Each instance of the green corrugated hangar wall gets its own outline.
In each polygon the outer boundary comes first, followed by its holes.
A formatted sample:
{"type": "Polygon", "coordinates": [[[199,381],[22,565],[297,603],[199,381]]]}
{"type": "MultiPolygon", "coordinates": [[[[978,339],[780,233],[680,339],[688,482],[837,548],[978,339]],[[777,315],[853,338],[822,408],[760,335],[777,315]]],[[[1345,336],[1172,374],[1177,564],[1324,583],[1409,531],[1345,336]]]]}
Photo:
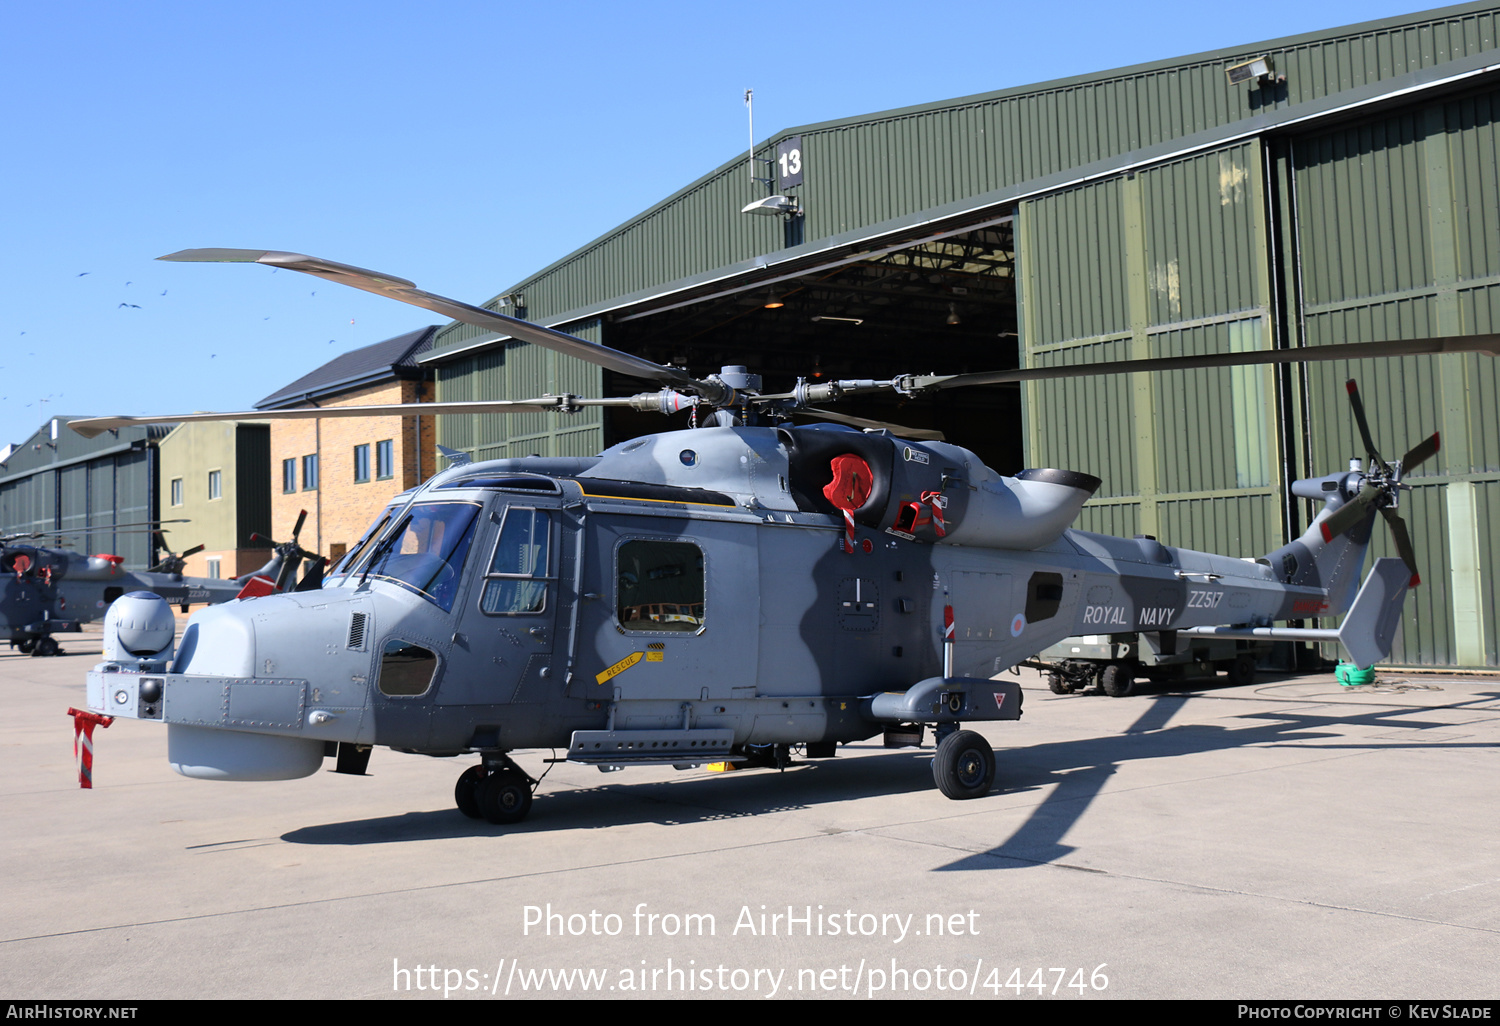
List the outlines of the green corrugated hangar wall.
{"type": "MultiPolygon", "coordinates": [[[[807,211],[802,244],[787,247],[778,222],[737,213],[747,196],[744,159],[726,165],[485,304],[525,303],[525,316],[613,346],[630,311],[707,289],[796,281],[797,268],[934,239],[1007,218],[1014,232],[1014,316],[1022,364],[1039,365],[1500,331],[1500,165],[1494,120],[1500,112],[1500,77],[1492,68],[1498,7],[1472,4],[1052,83],[785,131],[757,148],[767,158],[781,139],[800,134],[809,177],[794,194],[807,211]],[[1262,82],[1229,84],[1226,66],[1269,55],[1275,76],[1262,82]]],[[[1361,453],[1343,383],[1357,378],[1383,457],[1391,460],[1437,429],[1442,451],[1412,477],[1401,510],[1412,527],[1424,580],[1410,600],[1395,664],[1478,667],[1499,665],[1494,587],[1500,554],[1500,372],[1488,356],[1453,356],[1078,379],[1028,384],[1021,397],[1025,463],[1089,471],[1106,481],[1077,526],[1251,557],[1269,551],[1304,527],[1313,511],[1287,496],[1290,478],[1335,472],[1361,453]]],[[[435,349],[440,399],[525,398],[547,392],[600,393],[600,370],[458,324],[440,333],[435,349]]],[[[533,453],[590,454],[607,439],[596,410],[564,421],[542,415],[440,419],[442,443],[485,458],[533,453]]],[[[1377,525],[1375,553],[1395,554],[1377,525]]]]}

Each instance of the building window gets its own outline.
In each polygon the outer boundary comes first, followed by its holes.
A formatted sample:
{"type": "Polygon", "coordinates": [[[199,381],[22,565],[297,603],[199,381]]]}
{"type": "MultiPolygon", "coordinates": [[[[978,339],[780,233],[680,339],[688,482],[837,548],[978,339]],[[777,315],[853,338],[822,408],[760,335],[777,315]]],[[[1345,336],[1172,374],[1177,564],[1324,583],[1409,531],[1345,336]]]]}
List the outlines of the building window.
{"type": "Polygon", "coordinates": [[[283,493],[294,493],[297,489],[296,464],[295,458],[290,458],[282,461],[282,487],[283,493]]]}
{"type": "Polygon", "coordinates": [[[316,453],[302,457],[302,488],[305,491],[318,489],[318,457],[316,453]]]}
{"type": "Polygon", "coordinates": [[[393,440],[384,440],[376,443],[376,454],[377,458],[376,473],[379,479],[391,479],[394,475],[393,440]]]}
{"type": "Polygon", "coordinates": [[[221,579],[221,557],[206,557],[207,569],[207,577],[214,579],[221,579]]]}
{"type": "Polygon", "coordinates": [[[357,484],[370,481],[370,444],[362,444],[354,447],[354,479],[357,484]]]}
{"type": "Polygon", "coordinates": [[[222,470],[210,470],[208,476],[208,499],[215,500],[222,498],[222,470]]]}
{"type": "Polygon", "coordinates": [[[170,504],[175,507],[183,505],[183,478],[173,478],[170,483],[170,504]]]}

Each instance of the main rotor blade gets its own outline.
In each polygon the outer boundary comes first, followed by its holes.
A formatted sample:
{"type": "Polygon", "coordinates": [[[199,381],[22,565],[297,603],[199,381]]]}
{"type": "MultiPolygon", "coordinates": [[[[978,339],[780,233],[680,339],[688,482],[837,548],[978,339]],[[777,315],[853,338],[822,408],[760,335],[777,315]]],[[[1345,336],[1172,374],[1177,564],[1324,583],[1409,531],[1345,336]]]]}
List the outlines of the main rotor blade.
{"type": "Polygon", "coordinates": [[[1388,507],[1381,507],[1380,511],[1390,528],[1399,554],[1411,573],[1411,585],[1416,586],[1421,582],[1415,554],[1407,529],[1402,518],[1393,510],[1388,507]]]}
{"type": "Polygon", "coordinates": [[[1355,380],[1350,378],[1346,383],[1346,389],[1349,397],[1357,427],[1366,448],[1366,452],[1370,459],[1377,464],[1383,464],[1370,432],[1355,380]]]}
{"type": "Polygon", "coordinates": [[[319,419],[331,417],[475,414],[525,413],[567,409],[574,406],[605,405],[627,405],[629,400],[593,399],[559,396],[548,396],[524,401],[504,400],[319,407],[275,410],[258,410],[224,413],[200,413],[154,416],[124,416],[80,418],[68,422],[68,426],[84,437],[91,438],[105,431],[130,426],[167,423],[293,419],[319,419]]]}
{"type": "Polygon", "coordinates": [[[1038,380],[1142,372],[1159,372],[1187,369],[1379,358],[1398,356],[1477,352],[1492,356],[1500,355],[1500,334],[1485,334],[1302,347],[1293,349],[1238,352],[1093,363],[969,373],[956,375],[912,375],[902,381],[904,390],[917,391],[1038,380]]]}
{"type": "Polygon", "coordinates": [[[168,261],[191,262],[252,262],[299,271],[439,313],[453,319],[571,355],[613,371],[661,383],[699,395],[721,394],[723,387],[696,379],[684,372],[547,327],[510,317],[418,289],[413,282],[380,272],[305,255],[275,251],[231,249],[188,249],[157,258],[168,261]]]}
{"type": "Polygon", "coordinates": [[[902,438],[918,441],[945,441],[945,435],[940,430],[915,428],[898,424],[836,413],[818,408],[807,407],[796,411],[797,415],[826,420],[863,429],[883,429],[902,438]]]}
{"type": "Polygon", "coordinates": [[[1402,460],[1402,474],[1405,474],[1437,453],[1440,447],[1439,433],[1435,432],[1406,453],[1402,460]]]}

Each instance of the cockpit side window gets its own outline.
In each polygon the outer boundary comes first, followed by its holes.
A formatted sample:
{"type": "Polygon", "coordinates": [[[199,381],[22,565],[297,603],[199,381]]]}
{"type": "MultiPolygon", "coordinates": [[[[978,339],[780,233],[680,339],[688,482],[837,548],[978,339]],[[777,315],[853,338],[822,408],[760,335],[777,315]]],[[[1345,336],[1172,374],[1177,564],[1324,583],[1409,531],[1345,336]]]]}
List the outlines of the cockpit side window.
{"type": "Polygon", "coordinates": [[[617,615],[620,626],[628,632],[694,632],[704,627],[704,561],[702,552],[696,544],[653,540],[624,541],[617,551],[617,615]]]}
{"type": "Polygon", "coordinates": [[[506,510],[497,542],[487,571],[480,605],[484,613],[494,615],[520,615],[541,613],[546,610],[548,582],[554,579],[551,567],[552,511],[512,506],[506,510]]]}
{"type": "Polygon", "coordinates": [[[394,508],[388,508],[380,515],[354,546],[328,573],[329,578],[347,576],[358,563],[367,553],[369,546],[388,524],[394,512],[394,508]]]}
{"type": "Polygon", "coordinates": [[[461,583],[463,566],[474,534],[474,525],[481,506],[476,503],[416,503],[409,507],[401,523],[375,549],[363,574],[399,583],[447,611],[451,609],[461,583]]]}

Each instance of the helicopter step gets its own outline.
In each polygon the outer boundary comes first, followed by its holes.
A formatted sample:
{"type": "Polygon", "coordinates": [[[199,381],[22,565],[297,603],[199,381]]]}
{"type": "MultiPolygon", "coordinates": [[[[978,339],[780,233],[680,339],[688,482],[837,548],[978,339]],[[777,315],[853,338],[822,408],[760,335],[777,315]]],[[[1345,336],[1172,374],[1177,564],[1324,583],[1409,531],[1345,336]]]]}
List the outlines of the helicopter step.
{"type": "Polygon", "coordinates": [[[579,730],[573,731],[567,757],[569,762],[603,766],[657,764],[679,764],[705,762],[738,761],[730,753],[735,738],[733,729],[700,728],[696,729],[635,730],[579,730]]]}

